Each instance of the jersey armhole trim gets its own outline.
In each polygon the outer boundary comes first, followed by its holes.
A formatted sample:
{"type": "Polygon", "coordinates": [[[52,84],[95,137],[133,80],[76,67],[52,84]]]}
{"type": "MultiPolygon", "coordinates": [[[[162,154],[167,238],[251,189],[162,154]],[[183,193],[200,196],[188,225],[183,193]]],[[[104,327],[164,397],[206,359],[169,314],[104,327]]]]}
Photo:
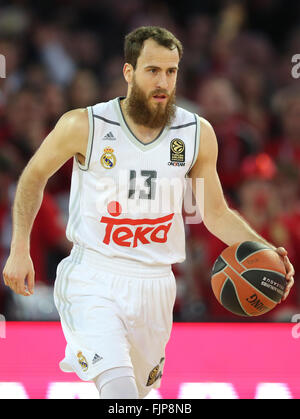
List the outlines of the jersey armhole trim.
{"type": "Polygon", "coordinates": [[[200,117],[196,114],[194,114],[196,125],[195,134],[195,138],[194,153],[192,162],[188,170],[187,175],[190,172],[196,161],[198,156],[200,141],[200,117]]]}
{"type": "Polygon", "coordinates": [[[75,158],[79,168],[84,171],[87,171],[89,168],[92,151],[93,142],[94,138],[94,118],[93,111],[92,107],[87,107],[88,114],[89,128],[89,133],[87,147],[85,159],[85,164],[83,165],[79,162],[77,156],[75,156],[75,158]]]}

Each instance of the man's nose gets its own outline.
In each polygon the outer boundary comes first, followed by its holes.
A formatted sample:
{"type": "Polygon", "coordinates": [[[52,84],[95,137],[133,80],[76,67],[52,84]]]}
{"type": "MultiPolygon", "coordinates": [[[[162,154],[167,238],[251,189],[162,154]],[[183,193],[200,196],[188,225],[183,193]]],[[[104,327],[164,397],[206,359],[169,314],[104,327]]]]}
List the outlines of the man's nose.
{"type": "Polygon", "coordinates": [[[168,88],[168,82],[166,74],[162,73],[160,73],[158,79],[157,78],[156,88],[163,89],[167,90],[168,88]]]}

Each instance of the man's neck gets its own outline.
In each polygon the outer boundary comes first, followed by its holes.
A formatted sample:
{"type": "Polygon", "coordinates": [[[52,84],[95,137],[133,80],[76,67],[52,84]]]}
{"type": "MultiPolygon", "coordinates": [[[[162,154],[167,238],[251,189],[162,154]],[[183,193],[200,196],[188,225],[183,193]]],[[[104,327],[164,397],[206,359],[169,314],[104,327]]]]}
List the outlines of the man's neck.
{"type": "Polygon", "coordinates": [[[128,126],[135,136],[141,141],[146,144],[149,143],[158,137],[159,133],[163,130],[163,126],[158,128],[153,129],[146,126],[136,124],[133,120],[128,113],[126,109],[126,97],[125,99],[120,101],[122,112],[128,126]]]}

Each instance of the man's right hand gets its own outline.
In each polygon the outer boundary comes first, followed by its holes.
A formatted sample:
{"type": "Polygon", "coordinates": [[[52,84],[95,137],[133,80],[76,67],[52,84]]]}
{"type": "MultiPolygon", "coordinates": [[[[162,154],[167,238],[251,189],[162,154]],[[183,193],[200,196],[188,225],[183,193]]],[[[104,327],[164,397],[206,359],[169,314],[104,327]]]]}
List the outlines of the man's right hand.
{"type": "Polygon", "coordinates": [[[33,294],[34,290],[34,276],[35,276],[33,264],[31,259],[29,255],[23,256],[19,254],[13,254],[11,253],[7,261],[3,271],[3,276],[5,285],[9,286],[15,293],[25,296],[29,296],[33,294]],[[27,284],[25,283],[27,278],[27,284]]]}

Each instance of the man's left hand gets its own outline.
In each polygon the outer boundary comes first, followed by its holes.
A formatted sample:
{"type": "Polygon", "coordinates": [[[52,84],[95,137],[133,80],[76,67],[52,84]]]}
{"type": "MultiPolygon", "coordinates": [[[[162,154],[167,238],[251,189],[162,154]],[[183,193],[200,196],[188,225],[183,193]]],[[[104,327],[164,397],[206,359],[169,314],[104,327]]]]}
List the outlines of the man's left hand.
{"type": "Polygon", "coordinates": [[[286,249],[282,247],[277,247],[276,252],[282,257],[286,270],[286,276],[287,284],[286,289],[281,301],[285,301],[291,289],[294,284],[294,278],[295,272],[294,268],[289,259],[287,255],[288,253],[286,249]]]}

